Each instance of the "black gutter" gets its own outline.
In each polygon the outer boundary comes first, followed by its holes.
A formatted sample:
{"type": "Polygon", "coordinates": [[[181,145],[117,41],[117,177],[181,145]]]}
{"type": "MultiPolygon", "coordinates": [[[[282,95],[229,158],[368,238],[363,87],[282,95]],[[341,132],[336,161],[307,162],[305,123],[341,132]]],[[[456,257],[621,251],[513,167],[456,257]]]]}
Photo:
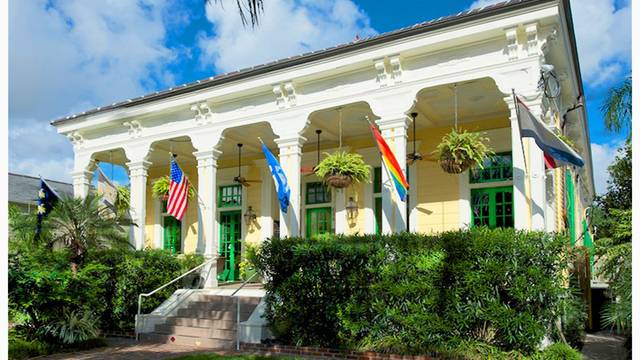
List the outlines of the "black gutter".
{"type": "Polygon", "coordinates": [[[99,108],[94,109],[75,116],[62,118],[52,121],[51,125],[58,125],[90,115],[121,108],[126,108],[196,91],[210,87],[248,78],[290,67],[299,65],[369,47],[412,36],[426,33],[432,31],[520,9],[557,0],[513,0],[485,7],[480,11],[474,9],[390,32],[356,42],[339,45],[335,47],[316,51],[269,63],[220,75],[206,80],[202,80],[183,85],[175,89],[167,90],[99,108]]]}

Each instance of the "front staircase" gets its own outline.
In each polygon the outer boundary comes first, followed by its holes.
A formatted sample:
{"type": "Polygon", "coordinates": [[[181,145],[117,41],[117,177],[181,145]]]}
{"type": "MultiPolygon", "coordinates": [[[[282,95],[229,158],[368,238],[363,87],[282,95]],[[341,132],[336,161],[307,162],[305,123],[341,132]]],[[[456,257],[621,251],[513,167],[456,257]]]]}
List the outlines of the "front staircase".
{"type": "Polygon", "coordinates": [[[243,296],[234,297],[222,295],[194,294],[190,298],[168,316],[162,318],[162,321],[155,323],[151,332],[139,333],[141,341],[207,348],[223,348],[230,349],[235,347],[236,339],[238,334],[237,327],[237,301],[240,301],[240,322],[247,321],[260,302],[261,297],[243,296]]]}

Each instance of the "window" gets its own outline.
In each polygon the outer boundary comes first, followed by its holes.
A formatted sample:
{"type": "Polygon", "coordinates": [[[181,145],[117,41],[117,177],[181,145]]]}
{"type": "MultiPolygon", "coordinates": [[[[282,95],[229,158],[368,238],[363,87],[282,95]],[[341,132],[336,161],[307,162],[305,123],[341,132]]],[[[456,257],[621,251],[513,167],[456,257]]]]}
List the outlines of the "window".
{"type": "Polygon", "coordinates": [[[327,186],[320,182],[313,182],[311,183],[307,183],[306,188],[306,204],[309,205],[316,204],[327,203],[331,201],[331,194],[327,186]]]}
{"type": "Polygon", "coordinates": [[[375,230],[375,234],[380,235],[382,232],[382,199],[381,195],[382,187],[382,167],[375,167],[374,170],[373,186],[374,208],[375,230]]]}
{"type": "Polygon", "coordinates": [[[181,253],[181,221],[177,220],[172,216],[167,214],[167,201],[162,201],[162,214],[161,221],[163,233],[163,248],[173,253],[181,253]]]}
{"type": "Polygon", "coordinates": [[[513,189],[510,185],[509,187],[486,188],[478,189],[473,189],[471,193],[472,219],[473,226],[487,226],[491,228],[502,227],[513,227],[513,189]]]}
{"type": "Polygon", "coordinates": [[[240,206],[242,205],[242,185],[230,185],[228,186],[221,186],[219,189],[218,205],[220,208],[224,208],[240,206]]]}
{"type": "Polygon", "coordinates": [[[503,153],[497,154],[494,157],[485,159],[483,169],[475,168],[470,170],[470,183],[484,183],[491,182],[512,180],[513,176],[512,159],[511,153],[503,153]]]}

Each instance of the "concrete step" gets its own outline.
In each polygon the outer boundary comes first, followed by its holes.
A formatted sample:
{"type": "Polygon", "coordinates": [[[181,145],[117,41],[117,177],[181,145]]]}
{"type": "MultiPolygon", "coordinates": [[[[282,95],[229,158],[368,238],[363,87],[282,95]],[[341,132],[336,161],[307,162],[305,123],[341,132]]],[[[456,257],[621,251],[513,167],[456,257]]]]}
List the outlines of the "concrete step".
{"type": "Polygon", "coordinates": [[[140,340],[144,342],[159,343],[172,344],[182,346],[188,346],[212,349],[231,349],[236,345],[234,340],[207,338],[203,338],[188,336],[173,334],[141,333],[140,336],[140,340]]]}
{"type": "Polygon", "coordinates": [[[164,334],[168,335],[173,334],[183,336],[187,336],[205,338],[212,338],[224,340],[234,340],[237,334],[235,330],[198,327],[184,326],[165,324],[160,324],[155,326],[155,330],[154,333],[159,334],[164,334]]]}
{"type": "Polygon", "coordinates": [[[230,330],[235,330],[236,328],[235,319],[231,320],[223,320],[205,319],[199,318],[177,317],[171,317],[167,319],[166,324],[169,325],[186,326],[206,328],[212,328],[230,330]]]}
{"type": "MultiPolygon", "coordinates": [[[[219,310],[195,309],[190,307],[185,309],[179,309],[177,313],[177,317],[195,318],[202,319],[219,320],[223,320],[236,321],[236,310],[219,310]]],[[[240,315],[241,321],[246,321],[251,314],[252,310],[251,311],[241,312],[240,315]]]]}

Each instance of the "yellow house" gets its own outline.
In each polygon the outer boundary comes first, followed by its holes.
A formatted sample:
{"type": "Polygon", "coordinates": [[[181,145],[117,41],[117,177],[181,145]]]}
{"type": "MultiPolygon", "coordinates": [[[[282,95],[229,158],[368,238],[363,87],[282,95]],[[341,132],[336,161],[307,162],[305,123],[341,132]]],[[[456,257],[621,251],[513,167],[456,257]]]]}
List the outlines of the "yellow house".
{"type": "Polygon", "coordinates": [[[320,234],[388,233],[405,231],[430,233],[481,225],[562,232],[568,226],[573,243],[590,242],[585,215],[594,195],[588,125],[584,106],[579,106],[583,91],[568,0],[530,0],[514,1],[462,13],[342,45],[217,76],[116,103],[54,121],[53,125],[73,143],[75,155],[74,190],[77,197],[87,194],[97,161],[117,163],[128,168],[131,191],[131,213],[138,226],[131,229],[131,240],[136,248],[164,248],[183,253],[198,253],[227,259],[222,274],[212,267],[206,286],[212,288],[220,281],[238,281],[238,263],[247,244],[257,244],[273,236],[314,236],[320,234]],[[581,168],[546,169],[542,152],[531,139],[520,137],[513,91],[522,97],[532,112],[554,131],[571,139],[586,164],[581,168]],[[453,175],[443,171],[433,153],[443,136],[457,124],[460,129],[485,134],[497,156],[485,162],[486,168],[453,175]],[[340,149],[361,154],[373,173],[371,183],[358,183],[342,190],[327,188],[311,170],[324,155],[340,149]],[[154,181],[169,174],[171,152],[198,194],[189,200],[188,210],[181,222],[166,213],[166,201],[151,194],[154,181]],[[399,200],[376,146],[366,119],[375,123],[403,166],[410,185],[407,202],[399,200]],[[272,178],[261,148],[261,140],[279,158],[292,192],[287,212],[281,211],[272,178]],[[423,160],[406,161],[408,153],[422,153],[423,160]],[[242,185],[237,177],[249,180],[242,185]]]}

